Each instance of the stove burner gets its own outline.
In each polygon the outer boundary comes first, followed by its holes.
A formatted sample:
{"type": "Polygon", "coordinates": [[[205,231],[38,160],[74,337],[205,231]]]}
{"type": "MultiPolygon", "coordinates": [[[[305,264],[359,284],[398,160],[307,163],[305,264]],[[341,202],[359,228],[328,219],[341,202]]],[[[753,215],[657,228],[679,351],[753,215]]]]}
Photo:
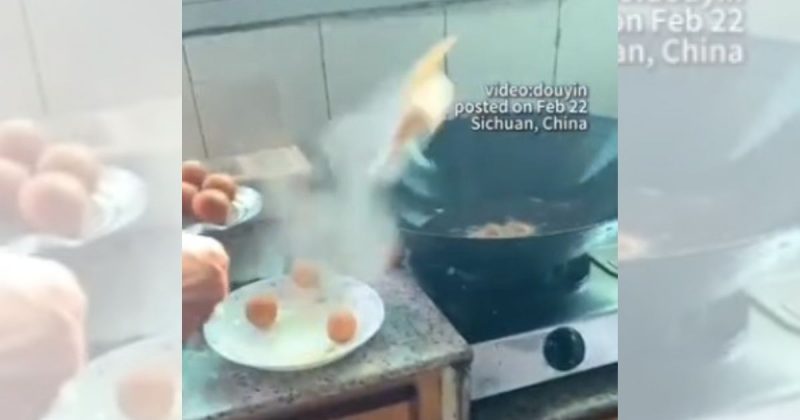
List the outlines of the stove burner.
{"type": "Polygon", "coordinates": [[[584,255],[553,268],[547,272],[533,278],[500,278],[482,277],[478,274],[415,260],[412,255],[408,259],[407,264],[423,289],[466,340],[471,343],[477,343],[574,320],[600,312],[616,309],[616,281],[613,280],[613,293],[600,293],[592,288],[588,281],[594,264],[588,255],[584,255]]]}
{"type": "Polygon", "coordinates": [[[580,290],[588,277],[592,260],[589,255],[585,254],[552,268],[548,271],[534,273],[526,272],[520,273],[514,271],[514,267],[508,267],[504,270],[500,270],[495,267],[487,267],[485,272],[461,270],[457,267],[448,266],[429,261],[419,260],[411,253],[406,264],[428,292],[434,294],[446,293],[447,295],[506,291],[514,294],[523,293],[530,293],[556,295],[570,293],[580,290]]]}

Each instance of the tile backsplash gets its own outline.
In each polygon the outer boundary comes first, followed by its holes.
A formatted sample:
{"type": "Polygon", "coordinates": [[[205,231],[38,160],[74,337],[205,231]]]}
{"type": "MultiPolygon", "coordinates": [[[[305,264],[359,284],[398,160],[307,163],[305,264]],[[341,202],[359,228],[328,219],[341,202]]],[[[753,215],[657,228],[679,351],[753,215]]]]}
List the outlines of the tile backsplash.
{"type": "Polygon", "coordinates": [[[22,3],[15,1],[0,1],[0,99],[0,118],[13,118],[27,115],[37,117],[43,113],[43,102],[37,82],[37,74],[35,66],[35,59],[26,26],[22,3]]]}
{"type": "Polygon", "coordinates": [[[457,100],[478,101],[486,97],[485,89],[487,85],[503,82],[519,84],[524,83],[552,82],[555,63],[559,0],[544,0],[527,2],[458,4],[447,7],[447,33],[458,37],[458,43],[448,57],[448,71],[457,89],[457,100]]]}
{"type": "Polygon", "coordinates": [[[331,116],[335,118],[351,109],[388,79],[394,77],[402,77],[405,70],[409,68],[420,54],[443,37],[445,28],[444,13],[439,9],[424,9],[417,12],[396,14],[367,19],[342,18],[325,20],[321,24],[321,31],[324,48],[324,59],[331,116]]]}
{"type": "Polygon", "coordinates": [[[165,6],[162,0],[146,0],[131,2],[124,0],[0,0],[0,118],[31,117],[35,118],[94,111],[125,106],[150,100],[177,97],[180,56],[176,43],[164,40],[175,39],[180,33],[172,23],[180,13],[180,4],[165,6]]]}
{"type": "MultiPolygon", "coordinates": [[[[217,36],[193,38],[185,41],[186,59],[205,148],[209,156],[241,154],[268,146],[275,146],[304,141],[315,136],[328,117],[322,62],[322,55],[318,23],[312,23],[278,27],[265,30],[229,33],[217,36]]],[[[197,143],[201,137],[197,138],[187,143],[197,143]]]]}
{"type": "Polygon", "coordinates": [[[186,63],[194,96],[184,94],[184,104],[197,104],[184,111],[192,127],[184,130],[184,146],[187,156],[195,156],[205,151],[209,157],[241,153],[292,142],[313,142],[329,119],[342,115],[370,94],[383,82],[403,74],[427,48],[447,35],[457,35],[459,42],[448,58],[448,72],[456,85],[458,100],[479,100],[485,97],[484,85],[500,82],[523,83],[588,83],[592,93],[592,112],[616,117],[617,64],[616,59],[616,0],[519,0],[447,4],[402,11],[314,19],[303,23],[185,38],[186,63]]]}
{"type": "Polygon", "coordinates": [[[616,28],[617,20],[617,0],[567,0],[562,4],[561,19],[561,37],[558,52],[557,83],[585,83],[590,88],[590,102],[591,112],[601,115],[617,117],[617,48],[618,42],[616,34],[608,34],[609,28],[616,28]]]}

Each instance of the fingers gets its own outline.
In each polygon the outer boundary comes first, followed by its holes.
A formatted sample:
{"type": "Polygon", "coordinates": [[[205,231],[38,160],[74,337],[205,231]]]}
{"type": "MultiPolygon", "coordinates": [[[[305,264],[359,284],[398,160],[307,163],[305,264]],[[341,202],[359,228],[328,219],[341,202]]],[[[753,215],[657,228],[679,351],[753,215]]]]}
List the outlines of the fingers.
{"type": "Polygon", "coordinates": [[[85,333],[86,299],[75,278],[69,270],[54,262],[34,258],[2,254],[0,258],[0,270],[3,274],[0,278],[0,396],[0,410],[4,418],[24,420],[40,418],[49,408],[63,385],[82,368],[86,360],[86,338],[85,333]]]}
{"type": "Polygon", "coordinates": [[[210,238],[193,235],[185,234],[182,241],[182,285],[183,339],[184,343],[191,335],[197,332],[210,317],[217,305],[227,296],[229,288],[228,268],[229,264],[229,257],[220,243],[210,238]]]}

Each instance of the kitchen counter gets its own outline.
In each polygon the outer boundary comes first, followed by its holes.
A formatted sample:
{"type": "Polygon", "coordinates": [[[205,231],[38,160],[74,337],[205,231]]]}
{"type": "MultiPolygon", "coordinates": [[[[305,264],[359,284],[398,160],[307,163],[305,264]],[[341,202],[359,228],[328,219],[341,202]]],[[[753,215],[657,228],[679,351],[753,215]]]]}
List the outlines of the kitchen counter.
{"type": "Polygon", "coordinates": [[[395,272],[373,285],[383,298],[386,306],[386,320],[380,331],[369,343],[343,360],[323,368],[304,372],[284,373],[271,373],[236,365],[224,360],[201,342],[190,343],[183,351],[183,419],[238,419],[261,418],[285,414],[343,394],[357,393],[429,370],[453,366],[467,366],[471,356],[470,348],[413,280],[395,272]]]}
{"type": "Polygon", "coordinates": [[[472,404],[472,420],[528,420],[532,419],[545,420],[611,419],[617,416],[617,365],[615,364],[562,379],[549,382],[478,401],[472,404]]]}

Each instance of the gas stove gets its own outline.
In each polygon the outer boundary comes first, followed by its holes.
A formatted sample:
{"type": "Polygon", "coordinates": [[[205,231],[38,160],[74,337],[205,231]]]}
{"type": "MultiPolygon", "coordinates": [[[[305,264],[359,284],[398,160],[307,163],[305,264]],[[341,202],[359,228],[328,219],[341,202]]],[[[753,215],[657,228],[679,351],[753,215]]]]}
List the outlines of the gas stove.
{"type": "MultiPolygon", "coordinates": [[[[651,317],[645,314],[635,318],[662,332],[658,341],[654,335],[641,339],[637,331],[633,332],[637,346],[624,342],[624,362],[620,377],[622,403],[620,416],[624,418],[646,418],[654,420],[756,418],[796,418],[800,400],[800,360],[796,356],[800,351],[800,333],[777,315],[787,301],[794,302],[798,290],[796,273],[784,281],[756,279],[755,285],[723,297],[708,301],[701,311],[689,311],[676,318],[651,317]]],[[[626,316],[624,327],[627,333],[633,322],[626,316]]],[[[765,276],[769,278],[782,275],[775,273],[765,276]]]]}
{"type": "Polygon", "coordinates": [[[553,278],[531,283],[536,286],[491,289],[481,280],[482,289],[472,290],[462,282],[449,282],[446,277],[463,275],[453,268],[411,266],[418,279],[424,276],[427,281],[420,281],[422,287],[455,328],[471,345],[474,355],[471,379],[471,398],[477,400],[618,362],[618,315],[617,247],[615,243],[595,250],[565,264],[553,278]],[[447,284],[459,284],[452,288],[447,284]]]}

